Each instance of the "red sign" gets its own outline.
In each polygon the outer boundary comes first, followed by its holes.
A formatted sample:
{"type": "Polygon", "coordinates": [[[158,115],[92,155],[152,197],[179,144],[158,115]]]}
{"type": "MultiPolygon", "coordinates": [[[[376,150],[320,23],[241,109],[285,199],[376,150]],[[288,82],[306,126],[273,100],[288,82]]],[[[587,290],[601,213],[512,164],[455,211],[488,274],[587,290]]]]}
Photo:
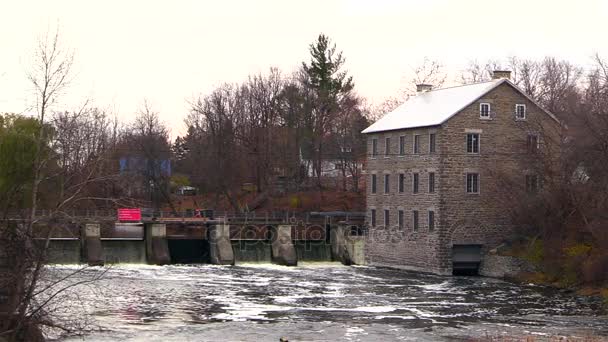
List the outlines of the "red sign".
{"type": "Polygon", "coordinates": [[[122,222],[125,221],[141,221],[141,209],[137,208],[121,208],[123,209],[118,209],[118,220],[122,222]]]}

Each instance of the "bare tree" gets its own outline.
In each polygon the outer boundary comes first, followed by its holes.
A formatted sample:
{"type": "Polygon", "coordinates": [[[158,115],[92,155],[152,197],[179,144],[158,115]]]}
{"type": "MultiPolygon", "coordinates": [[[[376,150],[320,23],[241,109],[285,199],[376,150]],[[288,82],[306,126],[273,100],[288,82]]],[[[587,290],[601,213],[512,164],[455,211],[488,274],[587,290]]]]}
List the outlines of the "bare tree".
{"type": "Polygon", "coordinates": [[[45,141],[45,128],[46,118],[51,107],[69,84],[70,78],[70,74],[73,61],[73,54],[62,47],[59,37],[59,30],[57,30],[53,36],[48,33],[44,38],[39,39],[38,43],[38,47],[35,52],[35,59],[33,64],[33,68],[28,75],[28,77],[34,88],[37,103],[38,119],[40,123],[40,129],[37,138],[37,147],[39,152],[37,154],[33,164],[34,174],[34,178],[31,194],[31,216],[29,226],[30,232],[35,221],[35,216],[37,205],[38,189],[43,178],[42,172],[45,162],[42,158],[41,152],[43,149],[45,141]]]}
{"type": "Polygon", "coordinates": [[[539,97],[540,80],[542,76],[542,65],[537,61],[530,59],[523,59],[513,56],[509,58],[509,68],[512,72],[512,81],[527,94],[537,100],[539,97]]]}
{"type": "Polygon", "coordinates": [[[388,97],[378,104],[369,106],[365,111],[369,120],[373,122],[379,119],[383,116],[409,100],[410,97],[417,95],[417,84],[427,84],[432,85],[433,89],[441,88],[447,79],[447,74],[444,69],[444,65],[437,60],[433,60],[425,56],[422,63],[416,66],[411,68],[411,74],[407,74],[404,78],[409,78],[403,88],[398,91],[396,95],[388,97]]]}
{"type": "MultiPolygon", "coordinates": [[[[62,226],[60,219],[67,216],[67,209],[83,201],[104,199],[87,192],[92,184],[107,181],[110,176],[101,167],[107,159],[107,140],[106,129],[108,125],[103,115],[97,115],[85,105],[73,113],[56,114],[51,121],[51,108],[68,85],[73,55],[62,48],[57,32],[39,41],[32,70],[28,75],[35,91],[38,113],[33,145],[34,153],[30,161],[31,177],[22,188],[27,190],[28,201],[23,203],[19,209],[27,209],[27,215],[21,216],[19,221],[4,220],[0,229],[0,240],[8,239],[10,248],[6,253],[10,261],[10,277],[3,279],[10,290],[8,307],[9,317],[1,322],[0,336],[7,336],[10,341],[42,339],[41,326],[72,330],[71,323],[56,321],[50,314],[49,307],[59,295],[74,286],[57,281],[51,288],[39,285],[49,280],[43,277],[47,254],[54,231],[62,226]],[[46,209],[46,221],[42,224],[38,215],[40,206],[46,209]]],[[[4,211],[3,218],[8,216],[4,211]]]]}
{"type": "MultiPolygon", "coordinates": [[[[56,101],[61,92],[67,87],[74,55],[62,48],[59,39],[58,29],[54,35],[47,33],[44,38],[39,39],[37,48],[35,52],[33,67],[29,73],[28,77],[34,88],[37,104],[39,127],[36,140],[37,153],[34,158],[32,167],[33,171],[33,183],[31,189],[31,209],[24,236],[33,236],[33,228],[36,221],[36,213],[40,185],[44,177],[43,169],[47,161],[42,155],[45,149],[46,137],[49,132],[45,129],[46,117],[51,107],[56,101]]],[[[14,291],[12,295],[12,301],[11,305],[16,313],[15,325],[12,329],[12,339],[16,339],[19,333],[27,323],[26,317],[33,300],[34,294],[43,264],[42,262],[36,262],[32,265],[26,253],[22,253],[16,265],[16,273],[25,279],[15,279],[14,291]],[[26,284],[25,276],[31,273],[30,279],[26,284]]]]}
{"type": "MultiPolygon", "coordinates": [[[[169,185],[171,150],[169,139],[169,129],[160,119],[159,113],[154,111],[148,100],[144,100],[134,120],[126,129],[122,136],[120,158],[128,159],[129,167],[130,175],[136,177],[137,188],[147,195],[150,202],[155,209],[159,209],[162,203],[168,203],[174,213],[178,212],[171,199],[169,185]]],[[[134,180],[129,178],[129,182],[134,180]]]]}
{"type": "Polygon", "coordinates": [[[225,83],[207,96],[198,98],[192,105],[191,112],[188,116],[187,123],[195,140],[196,146],[199,152],[197,157],[204,162],[204,170],[209,170],[205,174],[205,182],[209,189],[225,196],[236,211],[242,210],[241,206],[233,195],[233,191],[239,182],[239,174],[242,169],[239,165],[242,161],[237,155],[242,151],[237,142],[236,125],[239,106],[235,96],[236,87],[225,83]]]}
{"type": "Polygon", "coordinates": [[[494,59],[490,59],[483,64],[476,60],[469,61],[468,65],[465,68],[461,73],[460,78],[460,83],[465,84],[477,83],[482,82],[488,81],[492,79],[492,75],[494,70],[499,70],[503,69],[502,63],[499,61],[494,59]]]}
{"type": "Polygon", "coordinates": [[[444,71],[444,66],[439,61],[424,57],[423,62],[419,65],[412,69],[413,74],[409,88],[410,92],[411,93],[415,94],[415,86],[418,84],[429,84],[433,86],[433,88],[440,88],[445,82],[447,78],[447,75],[444,71]]]}

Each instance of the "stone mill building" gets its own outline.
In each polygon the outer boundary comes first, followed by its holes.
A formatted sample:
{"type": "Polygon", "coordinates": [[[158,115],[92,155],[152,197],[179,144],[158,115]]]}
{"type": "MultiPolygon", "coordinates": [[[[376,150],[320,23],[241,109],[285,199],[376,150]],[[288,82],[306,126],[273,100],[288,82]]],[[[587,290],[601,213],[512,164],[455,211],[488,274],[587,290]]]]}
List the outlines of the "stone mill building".
{"type": "Polygon", "coordinates": [[[418,84],[418,94],[362,131],[367,135],[367,205],[366,220],[369,227],[366,255],[369,264],[424,271],[440,274],[450,274],[458,270],[478,270],[487,252],[501,244],[514,230],[503,198],[519,187],[530,193],[538,191],[542,177],[535,165],[550,139],[557,139],[561,126],[555,116],[540,107],[511,81],[509,71],[495,71],[491,81],[433,90],[431,85],[418,84]],[[505,188],[503,180],[508,178],[512,184],[505,188]]]}

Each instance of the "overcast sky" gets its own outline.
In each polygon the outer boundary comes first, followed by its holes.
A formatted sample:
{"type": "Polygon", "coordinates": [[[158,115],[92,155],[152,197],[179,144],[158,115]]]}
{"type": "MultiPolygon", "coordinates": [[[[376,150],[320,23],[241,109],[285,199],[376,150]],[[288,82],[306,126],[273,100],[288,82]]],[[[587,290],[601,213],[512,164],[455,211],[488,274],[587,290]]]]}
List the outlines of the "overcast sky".
{"type": "Polygon", "coordinates": [[[577,64],[589,65],[591,55],[597,52],[608,58],[608,1],[578,0],[524,1],[458,0],[387,1],[382,0],[256,1],[252,0],[230,1],[0,1],[0,112],[24,112],[33,103],[31,89],[25,77],[38,36],[59,26],[64,45],[75,51],[74,81],[55,109],[71,109],[89,98],[98,106],[109,109],[128,121],[146,97],[174,131],[174,135],[183,131],[183,119],[188,111],[188,99],[209,92],[220,83],[243,81],[249,74],[266,71],[274,65],[288,74],[308,59],[308,46],[322,32],[331,37],[346,58],[346,67],[355,80],[357,92],[374,103],[394,94],[409,80],[410,71],[426,56],[441,61],[454,75],[472,59],[484,60],[512,55],[537,58],[547,55],[568,59],[577,64]]]}

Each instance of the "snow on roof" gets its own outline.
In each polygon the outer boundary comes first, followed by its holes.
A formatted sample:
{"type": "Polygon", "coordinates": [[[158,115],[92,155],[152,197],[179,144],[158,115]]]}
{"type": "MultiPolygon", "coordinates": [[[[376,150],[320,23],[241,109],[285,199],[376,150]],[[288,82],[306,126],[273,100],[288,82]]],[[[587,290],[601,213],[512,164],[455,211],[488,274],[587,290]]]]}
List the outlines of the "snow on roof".
{"type": "Polygon", "coordinates": [[[361,133],[371,133],[391,130],[440,125],[457,113],[475,101],[488,92],[504,82],[509,82],[505,79],[499,79],[490,81],[472,84],[439,89],[422,93],[417,95],[384,116],[366,129],[361,133]]]}

